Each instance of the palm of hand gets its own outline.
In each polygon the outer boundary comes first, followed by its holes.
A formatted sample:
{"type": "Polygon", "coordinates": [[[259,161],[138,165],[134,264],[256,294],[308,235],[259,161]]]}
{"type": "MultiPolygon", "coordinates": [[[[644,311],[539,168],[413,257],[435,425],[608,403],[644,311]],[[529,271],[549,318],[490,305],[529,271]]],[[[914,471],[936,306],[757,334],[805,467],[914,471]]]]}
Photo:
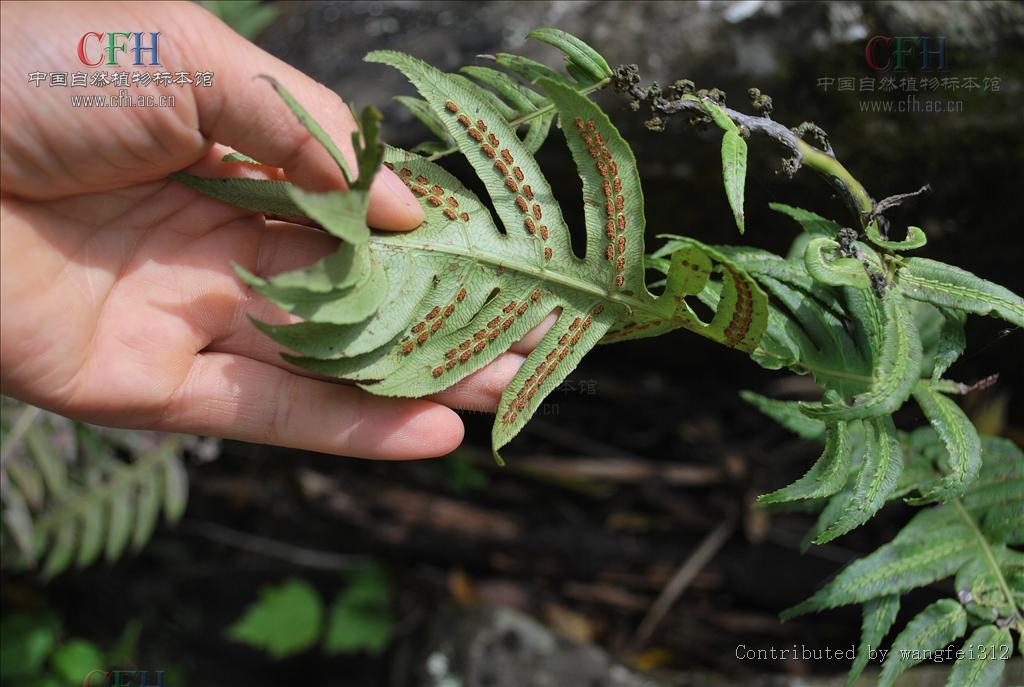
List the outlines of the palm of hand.
{"type": "MultiPolygon", "coordinates": [[[[274,345],[251,326],[246,315],[273,322],[289,321],[288,316],[261,299],[255,298],[231,271],[233,261],[259,274],[271,274],[312,262],[333,248],[334,240],[320,231],[273,222],[202,197],[172,181],[156,181],[114,191],[45,202],[3,201],[4,263],[30,258],[34,269],[5,282],[4,356],[22,362],[6,371],[5,387],[33,390],[19,395],[32,402],[90,421],[119,425],[167,428],[328,450],[339,441],[351,445],[350,452],[377,455],[434,454],[452,449],[462,437],[458,419],[448,409],[422,401],[390,401],[295,374],[280,361],[274,345]],[[407,441],[425,423],[433,430],[417,451],[407,441]],[[325,432],[324,421],[336,429],[325,432]],[[306,412],[313,403],[319,412],[306,412]]],[[[507,374],[500,365],[481,375],[461,398],[462,404],[489,406],[507,374]]]]}

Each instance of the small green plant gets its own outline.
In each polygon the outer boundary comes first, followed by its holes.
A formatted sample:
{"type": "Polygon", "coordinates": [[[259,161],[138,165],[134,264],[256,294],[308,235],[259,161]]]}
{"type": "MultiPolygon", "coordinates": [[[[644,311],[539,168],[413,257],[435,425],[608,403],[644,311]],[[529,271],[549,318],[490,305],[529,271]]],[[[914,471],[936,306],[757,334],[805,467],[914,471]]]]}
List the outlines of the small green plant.
{"type": "MultiPolygon", "coordinates": [[[[1017,447],[979,434],[951,396],[971,389],[944,376],[966,347],[963,324],[968,314],[991,315],[1024,327],[1024,299],[1006,289],[951,265],[905,254],[926,245],[925,231],[910,226],[902,240],[891,235],[885,213],[917,193],[875,200],[838,160],[821,128],[807,122],[791,129],[771,119],[771,99],[751,88],[754,116],[728,108],[722,92],[679,80],[669,90],[642,86],[635,65],[612,69],[593,48],[561,31],[543,28],[529,35],[557,47],[565,56],[567,76],[524,57],[500,53],[492,59],[513,74],[476,66],[449,75],[400,52],[374,52],[366,59],[401,69],[423,98],[401,100],[438,138],[407,152],[378,144],[378,114],[363,112],[361,137],[354,136],[359,171],[354,176],[334,143],[279,84],[274,87],[299,119],[334,158],[353,191],[313,194],[279,181],[201,179],[181,174],[174,177],[200,191],[254,211],[311,218],[342,241],[336,253],[307,268],[264,279],[239,269],[240,277],[273,302],[307,321],[287,326],[256,325],[291,351],[286,360],[317,372],[355,381],[372,394],[415,397],[443,390],[491,361],[554,310],[560,316],[502,395],[492,433],[495,456],[593,345],[660,335],[681,327],[745,352],[762,367],[813,375],[823,399],[812,403],[783,402],[748,393],[746,399],[802,436],[823,440],[823,454],[803,478],[760,499],[767,508],[799,503],[822,509],[809,540],[821,545],[865,523],[885,504],[896,499],[923,509],[891,543],[855,564],[789,616],[857,602],[865,605],[864,643],[876,648],[894,622],[901,593],[955,575],[958,597],[940,601],[905,625],[882,669],[883,686],[919,660],[914,654],[941,648],[972,630],[964,649],[984,645],[992,651],[967,651],[954,667],[949,684],[997,684],[1013,633],[1023,634],[1021,554],[1010,547],[1024,543],[1024,462],[1017,447]],[[648,128],[662,132],[676,116],[721,128],[724,189],[740,232],[747,228],[743,202],[748,138],[762,134],[788,151],[782,171],[815,170],[830,182],[852,211],[848,225],[787,204],[772,205],[804,230],[784,257],[750,247],[708,246],[681,235],[661,235],[663,245],[645,257],[643,197],[633,155],[611,121],[586,95],[607,85],[629,97],[631,109],[649,108],[648,128]],[[587,241],[585,257],[573,254],[559,206],[532,154],[558,121],[582,180],[587,241]],[[381,159],[421,198],[427,219],[421,228],[409,234],[371,234],[365,223],[367,189],[381,159]],[[433,161],[461,151],[483,182],[504,228],[501,232],[480,200],[433,161]],[[898,430],[892,416],[912,397],[932,426],[908,434],[898,430]],[[714,311],[708,320],[697,316],[694,300],[714,311]],[[644,269],[659,271],[665,278],[647,285],[644,269]]],[[[851,673],[851,683],[868,658],[862,651],[851,673]]]]}
{"type": "Polygon", "coordinates": [[[290,579],[277,586],[264,588],[258,600],[227,631],[231,639],[265,651],[274,659],[281,659],[307,651],[318,644],[326,655],[364,651],[375,654],[383,650],[391,639],[393,621],[390,608],[390,592],[386,575],[375,565],[366,565],[351,572],[347,587],[337,596],[330,609],[325,609],[321,596],[310,583],[302,579],[290,579]]]}
{"type": "Polygon", "coordinates": [[[9,426],[4,424],[0,489],[3,504],[2,561],[5,568],[37,569],[46,581],[74,565],[80,568],[91,565],[102,556],[109,562],[117,561],[127,550],[139,551],[151,537],[162,512],[169,525],[179,521],[187,502],[187,474],[180,458],[181,439],[134,432],[103,429],[79,423],[28,406],[4,407],[17,417],[9,426]]]}

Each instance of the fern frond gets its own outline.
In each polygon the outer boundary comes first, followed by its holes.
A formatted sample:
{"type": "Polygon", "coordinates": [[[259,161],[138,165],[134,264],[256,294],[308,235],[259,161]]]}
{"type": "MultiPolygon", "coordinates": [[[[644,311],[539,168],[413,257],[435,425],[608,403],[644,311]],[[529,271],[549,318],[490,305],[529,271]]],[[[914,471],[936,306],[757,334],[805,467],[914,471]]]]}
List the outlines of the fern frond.
{"type": "MultiPolygon", "coordinates": [[[[558,320],[503,393],[492,435],[495,452],[515,436],[544,399],[595,344],[656,334],[682,327],[747,352],[755,350],[767,323],[767,299],[756,282],[724,254],[689,239],[674,239],[684,247],[672,257],[664,293],[654,296],[644,283],[644,200],[633,154],[601,109],[560,80],[539,77],[535,84],[564,123],[563,131],[583,183],[587,241],[585,258],[573,254],[567,227],[542,171],[501,110],[464,77],[443,73],[415,58],[397,52],[375,52],[366,59],[397,67],[414,83],[436,119],[481,177],[505,230],[502,234],[479,199],[440,167],[416,155],[388,148],[384,158],[424,204],[426,221],[415,233],[373,235],[363,248],[355,231],[354,212],[339,220],[339,211],[311,203],[310,195],[290,187],[286,193],[304,213],[344,240],[337,253],[306,269],[266,279],[239,272],[250,285],[279,306],[308,320],[295,325],[259,327],[296,354],[286,356],[291,363],[328,375],[354,380],[371,393],[392,396],[420,396],[444,390],[490,362],[552,312],[560,312],[558,320]],[[713,320],[704,323],[686,302],[710,283],[721,285],[713,320]]],[[[602,65],[571,40],[560,46],[578,67],[577,82],[602,65]]],[[[469,71],[512,98],[512,85],[487,72],[469,71]]],[[[304,124],[311,119],[292,98],[284,98],[304,124]]],[[[364,129],[365,151],[373,150],[375,140],[364,129]]],[[[373,169],[361,163],[358,185],[373,169]]],[[[544,33],[545,40],[562,41],[561,34],[544,33]]]]}
{"type": "Polygon", "coordinates": [[[5,565],[34,568],[38,565],[41,577],[49,580],[72,565],[81,568],[94,564],[102,555],[109,563],[121,558],[127,549],[140,550],[152,535],[161,511],[169,525],[180,519],[187,501],[187,475],[179,457],[180,441],[171,437],[127,463],[113,457],[114,446],[82,426],[77,433],[96,445],[72,465],[59,454],[54,434],[65,420],[46,414],[46,422],[37,422],[25,435],[25,452],[13,456],[4,466],[3,472],[11,481],[3,480],[4,528],[15,540],[17,556],[5,551],[5,565]]]}

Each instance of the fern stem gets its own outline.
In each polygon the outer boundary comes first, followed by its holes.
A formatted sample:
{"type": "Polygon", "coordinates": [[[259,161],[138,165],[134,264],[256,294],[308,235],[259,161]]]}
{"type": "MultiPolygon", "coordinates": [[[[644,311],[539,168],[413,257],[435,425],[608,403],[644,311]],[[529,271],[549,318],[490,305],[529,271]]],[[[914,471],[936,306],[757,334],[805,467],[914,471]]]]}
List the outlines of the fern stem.
{"type": "Polygon", "coordinates": [[[985,557],[985,561],[992,571],[1002,593],[1012,612],[1012,619],[1020,630],[1024,632],[1024,617],[1016,604],[1014,596],[1008,584],[996,559],[987,539],[978,526],[974,519],[968,512],[960,499],[956,498],[952,501],[959,514],[971,529],[985,557]]]}
{"type": "MultiPolygon", "coordinates": [[[[543,116],[553,111],[555,107],[553,103],[549,104],[513,119],[508,120],[508,124],[514,129],[521,125],[543,116]]],[[[606,78],[578,91],[582,95],[588,95],[607,86],[611,83],[611,78],[606,78]]],[[[435,161],[458,151],[458,147],[454,145],[437,152],[425,158],[427,161],[435,161]]]]}

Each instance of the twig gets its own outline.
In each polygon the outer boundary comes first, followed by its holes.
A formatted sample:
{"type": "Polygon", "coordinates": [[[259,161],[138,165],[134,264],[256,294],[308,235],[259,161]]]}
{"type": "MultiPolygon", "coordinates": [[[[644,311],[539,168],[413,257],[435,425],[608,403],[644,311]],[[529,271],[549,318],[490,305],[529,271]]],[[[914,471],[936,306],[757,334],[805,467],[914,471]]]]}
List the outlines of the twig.
{"type": "Polygon", "coordinates": [[[709,563],[734,532],[737,520],[735,516],[730,516],[707,535],[678,569],[650,608],[635,632],[631,645],[634,652],[639,651],[647,642],[666,614],[700,571],[709,563]]]}
{"type": "Polygon", "coordinates": [[[189,520],[182,524],[182,531],[217,543],[260,555],[281,560],[301,566],[313,569],[331,571],[348,571],[366,562],[368,558],[358,555],[352,555],[309,549],[228,528],[219,524],[205,521],[189,520]]]}
{"type": "MultiPolygon", "coordinates": [[[[799,136],[797,132],[765,116],[749,115],[716,103],[721,110],[738,126],[750,133],[757,132],[767,136],[788,149],[792,155],[792,159],[786,161],[787,172],[792,173],[805,165],[824,175],[839,193],[857,218],[862,230],[872,220],[869,216],[876,204],[858,180],[837,160],[829,144],[824,151],[812,145],[799,136]]],[[[647,105],[653,113],[669,116],[680,112],[709,117],[708,110],[703,99],[687,94],[671,98],[663,97],[659,88],[646,89],[639,84],[639,73],[634,66],[617,68],[613,83],[615,90],[631,97],[635,102],[647,105]]]]}

